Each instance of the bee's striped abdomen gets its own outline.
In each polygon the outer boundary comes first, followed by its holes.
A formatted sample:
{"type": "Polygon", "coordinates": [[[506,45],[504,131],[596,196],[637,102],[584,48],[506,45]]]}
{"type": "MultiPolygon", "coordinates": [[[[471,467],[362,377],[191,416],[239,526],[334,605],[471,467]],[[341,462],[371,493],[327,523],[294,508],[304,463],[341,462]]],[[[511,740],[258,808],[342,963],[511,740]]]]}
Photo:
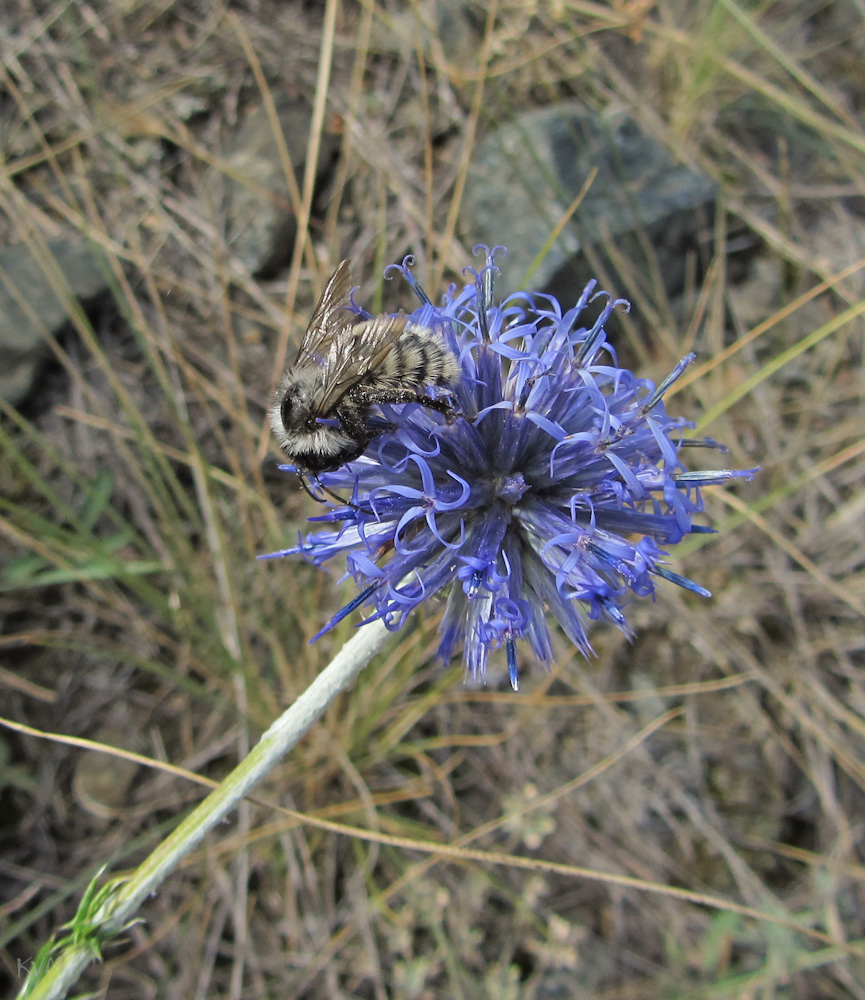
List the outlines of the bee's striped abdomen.
{"type": "Polygon", "coordinates": [[[460,378],[459,365],[440,337],[427,328],[420,326],[409,326],[377,368],[368,378],[368,382],[382,388],[421,387],[428,385],[446,386],[455,384],[460,378]]]}

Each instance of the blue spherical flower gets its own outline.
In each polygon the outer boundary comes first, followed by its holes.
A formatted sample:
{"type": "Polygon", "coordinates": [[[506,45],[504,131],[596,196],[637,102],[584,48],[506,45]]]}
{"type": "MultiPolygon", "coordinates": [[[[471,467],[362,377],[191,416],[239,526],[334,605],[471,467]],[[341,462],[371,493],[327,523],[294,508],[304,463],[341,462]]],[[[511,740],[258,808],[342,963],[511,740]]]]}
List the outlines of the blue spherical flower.
{"type": "Polygon", "coordinates": [[[694,425],[666,413],[662,396],[694,357],[685,357],[658,387],[618,366],[603,327],[614,308],[627,302],[607,300],[591,326],[580,325],[584,309],[597,297],[593,280],[567,312],[552,297],[521,292],[496,305],[492,299],[495,251],[484,249],[487,263],[462,290],[453,285],[436,308],[409,272],[410,257],[398,267],[422,303],[409,319],[440,332],[460,363],[463,379],[453,390],[460,415],[454,419],[415,403],[381,407],[384,429],[361,458],[318,478],[328,490],[350,496],[351,501],[311,520],[331,525],[266,558],[299,554],[319,566],[340,555],[361,591],[322,628],[321,635],[363,603],[375,606],[370,617],[398,630],[415,607],[436,594],[447,595],[438,652],[446,664],[461,643],[467,676],[483,680],[491,650],[504,646],[512,686],[517,687],[516,640],[526,640],[538,660],[547,665],[552,657],[548,613],[585,655],[592,651],[586,633],[587,619],[604,619],[629,634],[622,607],[631,595],[652,596],[659,577],[707,597],[706,590],[665,567],[666,549],[690,533],[711,531],[692,522],[702,506],[699,487],[751,473],[727,470],[688,473],[681,460],[685,447],[718,445],[710,440],[688,440],[683,430],[694,425]]]}

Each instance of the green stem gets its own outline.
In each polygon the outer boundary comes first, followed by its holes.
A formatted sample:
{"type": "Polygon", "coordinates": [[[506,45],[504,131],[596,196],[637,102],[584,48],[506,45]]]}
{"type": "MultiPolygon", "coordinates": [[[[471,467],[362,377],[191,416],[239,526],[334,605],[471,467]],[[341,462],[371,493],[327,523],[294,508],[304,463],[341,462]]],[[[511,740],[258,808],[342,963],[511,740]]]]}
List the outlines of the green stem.
{"type": "Polygon", "coordinates": [[[89,962],[98,956],[98,945],[122,931],[145,898],[151,895],[182,858],[193,850],[203,838],[300,739],[338,693],[356,677],[383,643],[389,632],[379,620],[359,629],[331,662],[286,712],[273,723],[250,753],[223,781],[154,851],[99,907],[88,923],[87,941],[73,942],[54,958],[49,968],[33,969],[19,997],[52,1000],[63,997],[89,962]],[[35,972],[37,981],[29,983],[35,972]]]}

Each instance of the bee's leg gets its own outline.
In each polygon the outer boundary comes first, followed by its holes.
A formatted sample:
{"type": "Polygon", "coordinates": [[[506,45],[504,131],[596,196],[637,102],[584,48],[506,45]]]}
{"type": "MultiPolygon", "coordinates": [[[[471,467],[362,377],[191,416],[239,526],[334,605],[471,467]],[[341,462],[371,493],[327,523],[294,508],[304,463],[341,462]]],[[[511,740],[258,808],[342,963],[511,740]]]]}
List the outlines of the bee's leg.
{"type": "Polygon", "coordinates": [[[320,480],[317,475],[312,475],[308,473],[299,473],[300,482],[302,487],[309,497],[318,503],[325,503],[326,501],[324,497],[315,493],[310,487],[308,480],[312,480],[314,483],[323,493],[328,495],[342,504],[346,504],[354,507],[354,505],[337,495],[324,484],[320,480]]]}
{"type": "Polygon", "coordinates": [[[348,506],[356,510],[360,510],[360,508],[351,501],[342,497],[325,485],[316,477],[316,483],[318,487],[333,499],[345,506],[348,506]]]}
{"type": "Polygon", "coordinates": [[[375,434],[368,426],[367,419],[370,404],[376,400],[367,401],[365,391],[361,394],[356,391],[352,396],[351,400],[343,402],[333,413],[345,433],[355,444],[357,449],[352,457],[356,457],[363,453],[375,434]]]}
{"type": "MultiPolygon", "coordinates": [[[[300,482],[302,487],[309,497],[318,503],[324,502],[323,498],[317,495],[311,490],[307,480],[308,480],[308,473],[299,473],[300,482]]],[[[312,477],[315,481],[316,485],[323,490],[326,488],[318,481],[317,477],[312,477]]]]}
{"type": "MultiPolygon", "coordinates": [[[[318,476],[314,475],[309,477],[313,480],[316,486],[325,494],[342,505],[351,507],[357,510],[361,509],[351,501],[344,498],[337,494],[327,486],[321,482],[318,476]]],[[[300,477],[302,487],[311,498],[318,503],[325,503],[326,501],[324,497],[317,495],[311,490],[307,481],[307,474],[302,474],[300,477]]]]}
{"type": "Polygon", "coordinates": [[[420,404],[443,414],[446,418],[448,424],[452,423],[463,413],[454,404],[453,397],[449,398],[434,399],[421,395],[419,395],[417,400],[420,404]]]}
{"type": "Polygon", "coordinates": [[[445,415],[450,423],[459,414],[450,399],[433,398],[415,390],[407,389],[378,390],[374,389],[365,389],[358,393],[366,405],[377,404],[390,404],[416,402],[428,409],[432,409],[445,415]]]}

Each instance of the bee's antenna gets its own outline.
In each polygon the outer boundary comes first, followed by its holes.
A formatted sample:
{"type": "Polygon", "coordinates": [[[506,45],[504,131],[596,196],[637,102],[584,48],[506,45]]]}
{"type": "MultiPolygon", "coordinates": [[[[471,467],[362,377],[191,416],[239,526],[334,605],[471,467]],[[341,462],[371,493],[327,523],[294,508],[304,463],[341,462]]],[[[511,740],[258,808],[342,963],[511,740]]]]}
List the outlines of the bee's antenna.
{"type": "Polygon", "coordinates": [[[316,478],[317,485],[327,494],[332,498],[340,503],[340,504],[348,506],[356,510],[362,510],[358,506],[351,501],[340,496],[322,483],[316,478]]]}
{"type": "MultiPolygon", "coordinates": [[[[361,510],[353,502],[342,497],[337,494],[321,482],[317,475],[310,478],[312,478],[319,489],[342,505],[348,506],[356,510],[361,510]]],[[[301,484],[306,493],[315,501],[321,503],[326,502],[323,498],[315,494],[309,487],[307,480],[307,474],[303,472],[300,476],[301,484]]]]}
{"type": "MultiPolygon", "coordinates": [[[[310,498],[319,503],[324,502],[322,497],[313,493],[308,484],[307,479],[307,475],[304,473],[298,473],[301,486],[310,498]]],[[[318,486],[322,488],[322,484],[316,480],[318,486]]]]}

